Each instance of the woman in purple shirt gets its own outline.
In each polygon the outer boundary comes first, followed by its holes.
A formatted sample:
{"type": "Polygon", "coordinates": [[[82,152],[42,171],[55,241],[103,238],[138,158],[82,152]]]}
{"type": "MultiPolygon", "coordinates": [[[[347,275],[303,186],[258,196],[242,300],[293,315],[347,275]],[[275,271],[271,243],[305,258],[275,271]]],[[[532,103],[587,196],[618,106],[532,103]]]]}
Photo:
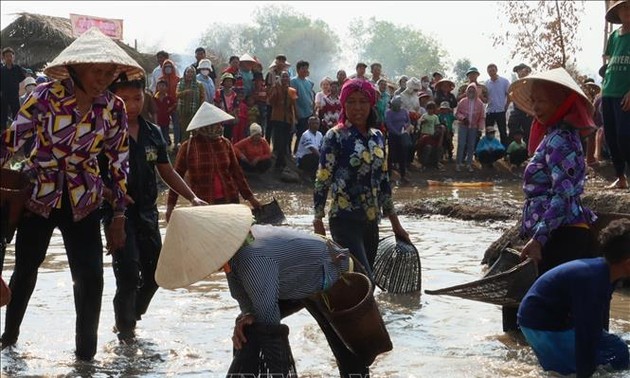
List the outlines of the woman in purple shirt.
{"type": "Polygon", "coordinates": [[[408,150],[411,144],[411,138],[407,130],[410,125],[410,120],[408,111],[401,108],[402,100],[399,96],[395,96],[391,102],[391,108],[386,111],[385,116],[385,122],[388,133],[388,145],[389,149],[388,160],[389,165],[397,164],[400,175],[400,179],[402,183],[408,183],[406,176],[406,170],[408,150]],[[404,141],[407,137],[407,142],[404,141]]]}

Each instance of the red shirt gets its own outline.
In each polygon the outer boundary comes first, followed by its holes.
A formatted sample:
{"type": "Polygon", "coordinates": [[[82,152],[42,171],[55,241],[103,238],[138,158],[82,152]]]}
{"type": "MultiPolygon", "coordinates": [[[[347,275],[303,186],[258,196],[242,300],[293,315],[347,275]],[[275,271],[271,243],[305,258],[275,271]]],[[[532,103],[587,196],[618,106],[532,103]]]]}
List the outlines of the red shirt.
{"type": "Polygon", "coordinates": [[[158,126],[168,126],[170,123],[170,116],[175,108],[176,102],[172,97],[167,94],[160,96],[159,93],[154,96],[157,110],[156,111],[156,122],[158,126]]]}
{"type": "Polygon", "coordinates": [[[252,137],[247,137],[234,145],[235,150],[239,153],[244,155],[250,162],[256,159],[262,160],[266,159],[270,159],[272,155],[270,147],[267,141],[262,137],[258,143],[254,143],[252,137]]]}

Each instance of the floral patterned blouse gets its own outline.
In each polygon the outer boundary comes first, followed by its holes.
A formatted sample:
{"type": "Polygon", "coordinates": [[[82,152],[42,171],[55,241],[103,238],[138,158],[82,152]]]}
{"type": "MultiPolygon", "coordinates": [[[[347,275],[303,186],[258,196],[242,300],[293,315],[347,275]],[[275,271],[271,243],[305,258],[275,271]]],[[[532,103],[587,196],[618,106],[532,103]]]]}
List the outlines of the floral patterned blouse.
{"type": "Polygon", "coordinates": [[[336,217],[357,220],[377,221],[381,216],[381,207],[385,216],[392,214],[394,210],[384,146],[384,138],[381,132],[374,128],[369,129],[367,137],[362,135],[357,129],[347,122],[344,126],[339,125],[329,130],[325,135],[320,152],[320,165],[316,175],[314,196],[315,212],[315,219],[323,219],[326,202],[329,190],[332,191],[332,202],[329,214],[330,218],[336,217]]]}
{"type": "Polygon", "coordinates": [[[523,212],[523,219],[521,231],[521,237],[532,237],[544,246],[547,241],[551,232],[561,226],[593,223],[597,218],[591,210],[582,206],[580,196],[584,192],[585,174],[585,159],[579,134],[576,130],[560,125],[549,132],[537,148],[530,162],[525,169],[523,176],[524,180],[523,190],[526,196],[523,212]]]}
{"type": "Polygon", "coordinates": [[[67,187],[75,222],[80,220],[101,205],[103,183],[100,177],[97,156],[103,150],[109,160],[117,211],[124,211],[126,206],[125,198],[128,172],[128,131],[126,111],[122,100],[108,91],[95,99],[90,110],[80,118],[77,112],[73,83],[70,79],[45,84],[38,86],[22,106],[15,121],[3,134],[0,149],[0,165],[4,166],[16,151],[22,148],[28,140],[32,140],[32,150],[26,152],[27,158],[23,171],[29,175],[34,186],[31,197],[25,204],[28,209],[44,217],[48,217],[53,208],[61,208],[63,190],[67,187]]]}

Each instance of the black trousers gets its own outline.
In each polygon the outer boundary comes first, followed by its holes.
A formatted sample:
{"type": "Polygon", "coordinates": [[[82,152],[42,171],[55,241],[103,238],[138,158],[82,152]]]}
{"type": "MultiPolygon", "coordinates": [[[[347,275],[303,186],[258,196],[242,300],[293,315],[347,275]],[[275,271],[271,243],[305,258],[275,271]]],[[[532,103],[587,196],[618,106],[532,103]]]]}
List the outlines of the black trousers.
{"type": "Polygon", "coordinates": [[[403,143],[403,139],[402,135],[398,135],[391,133],[388,136],[388,144],[389,150],[388,157],[390,168],[393,164],[397,164],[398,168],[401,178],[405,178],[406,176],[407,160],[408,152],[406,147],[403,143]]]}
{"type": "Polygon", "coordinates": [[[272,137],[273,143],[273,151],[276,157],[275,168],[280,169],[286,167],[286,155],[288,152],[290,137],[291,125],[288,123],[280,121],[270,121],[269,125],[273,131],[272,137]]]}
{"type": "Polygon", "coordinates": [[[507,133],[507,129],[506,112],[486,113],[486,127],[492,126],[496,123],[499,130],[501,143],[507,148],[510,142],[507,133]]]}
{"type": "Polygon", "coordinates": [[[157,209],[138,211],[130,207],[126,212],[127,218],[125,225],[126,239],[125,249],[113,252],[112,265],[116,281],[116,291],[113,302],[116,326],[119,338],[123,339],[135,336],[136,323],[147,310],[151,300],[158,288],[154,278],[160,251],[162,246],[158,223],[158,213],[157,209]]]}
{"type": "MultiPolygon", "coordinates": [[[[73,282],[74,297],[76,316],[75,340],[77,357],[84,360],[90,360],[96,353],[98,329],[103,287],[103,251],[100,230],[100,211],[96,210],[80,221],[74,222],[67,194],[63,194],[62,209],[53,209],[48,219],[32,213],[26,214],[18,224],[15,248],[15,269],[9,284],[12,291],[12,299],[6,310],[5,328],[2,338],[3,346],[15,343],[20,333],[20,327],[37,280],[38,269],[45,257],[53,231],[57,226],[62,234],[73,282]]],[[[54,318],[51,324],[46,326],[54,326],[54,318]]]]}
{"type": "Polygon", "coordinates": [[[310,153],[303,156],[299,159],[298,166],[299,169],[307,173],[310,177],[314,179],[319,165],[319,157],[314,154],[310,153]]]}
{"type": "Polygon", "coordinates": [[[481,164],[486,165],[491,165],[496,161],[500,159],[505,155],[505,151],[501,151],[495,150],[489,151],[485,150],[487,151],[481,151],[477,156],[477,158],[481,164]]]}
{"type": "Polygon", "coordinates": [[[329,227],[333,240],[343,247],[349,249],[351,253],[361,264],[365,268],[370,279],[373,280],[373,275],[372,268],[373,268],[379,241],[379,229],[377,221],[357,220],[338,218],[334,217],[329,220],[329,227]]]}
{"type": "Polygon", "coordinates": [[[508,157],[510,164],[517,166],[519,166],[528,158],[528,154],[526,149],[519,149],[508,155],[508,157]]]}
{"type": "Polygon", "coordinates": [[[19,110],[19,96],[10,96],[2,95],[2,98],[0,102],[0,132],[4,131],[8,127],[7,123],[9,118],[15,119],[15,117],[19,110]]]}

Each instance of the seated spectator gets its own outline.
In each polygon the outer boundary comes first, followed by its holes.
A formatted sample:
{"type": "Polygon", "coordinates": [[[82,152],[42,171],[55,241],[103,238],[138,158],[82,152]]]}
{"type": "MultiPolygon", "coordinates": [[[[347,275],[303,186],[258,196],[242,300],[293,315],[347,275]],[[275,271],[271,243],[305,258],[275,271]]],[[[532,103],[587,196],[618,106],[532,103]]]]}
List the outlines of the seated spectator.
{"type": "Polygon", "coordinates": [[[505,148],[496,137],[496,129],[493,125],[486,128],[485,136],[480,139],[475,152],[478,160],[485,168],[492,168],[494,163],[505,155],[505,148]]]}
{"type": "Polygon", "coordinates": [[[523,299],[518,310],[518,321],[521,331],[532,348],[544,371],[554,371],[563,375],[575,374],[579,377],[590,377],[599,365],[608,365],[615,370],[625,370],[630,368],[630,358],[628,346],[622,338],[608,332],[610,317],[610,303],[613,291],[623,279],[630,279],[630,220],[622,219],[611,222],[600,234],[601,250],[604,257],[579,259],[562,264],[546,272],[536,280],[523,299]]]}
{"type": "Polygon", "coordinates": [[[519,129],[513,131],[511,136],[513,140],[510,144],[507,149],[507,159],[511,166],[520,167],[521,164],[526,161],[528,157],[527,148],[527,144],[523,138],[523,131],[519,129]]]}
{"type": "Polygon", "coordinates": [[[442,154],[442,149],[444,128],[440,126],[439,116],[436,113],[437,107],[435,103],[431,101],[426,104],[426,113],[422,115],[419,121],[420,127],[420,134],[416,144],[416,152],[423,168],[430,167],[439,167],[438,164],[442,154]]]}
{"type": "Polygon", "coordinates": [[[308,130],[302,134],[295,157],[298,168],[308,174],[310,178],[314,179],[319,163],[320,153],[319,155],[319,150],[322,144],[323,139],[323,135],[318,131],[319,127],[319,119],[313,115],[308,121],[308,130]]]}
{"type": "Polygon", "coordinates": [[[32,77],[29,76],[25,78],[23,82],[25,91],[23,95],[19,97],[19,102],[20,108],[24,103],[25,101],[28,97],[33,91],[37,85],[36,80],[32,77]]]}
{"type": "Polygon", "coordinates": [[[245,138],[233,145],[240,164],[244,171],[262,173],[268,170],[271,166],[271,159],[272,155],[270,147],[266,140],[262,136],[262,127],[256,123],[252,123],[249,128],[249,137],[245,138]]]}

